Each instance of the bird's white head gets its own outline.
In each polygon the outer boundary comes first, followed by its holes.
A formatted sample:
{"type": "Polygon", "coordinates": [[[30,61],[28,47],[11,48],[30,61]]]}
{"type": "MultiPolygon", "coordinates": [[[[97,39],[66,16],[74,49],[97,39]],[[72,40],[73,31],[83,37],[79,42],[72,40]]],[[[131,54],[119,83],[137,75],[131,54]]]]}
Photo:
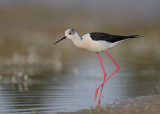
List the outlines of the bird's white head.
{"type": "Polygon", "coordinates": [[[74,29],[67,29],[65,32],[65,34],[66,38],[71,39],[73,39],[77,33],[74,29]]]}
{"type": "Polygon", "coordinates": [[[65,37],[61,38],[61,39],[54,43],[55,44],[67,38],[72,40],[79,34],[74,30],[76,29],[67,29],[65,32],[65,37]]]}

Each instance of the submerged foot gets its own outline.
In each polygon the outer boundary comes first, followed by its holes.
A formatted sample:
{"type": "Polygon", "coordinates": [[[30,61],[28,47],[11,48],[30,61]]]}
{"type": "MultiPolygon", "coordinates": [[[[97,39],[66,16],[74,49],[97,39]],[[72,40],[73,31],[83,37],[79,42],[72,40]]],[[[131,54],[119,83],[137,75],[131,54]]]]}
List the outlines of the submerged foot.
{"type": "Polygon", "coordinates": [[[100,99],[97,103],[96,107],[98,108],[100,103],[100,99]]]}

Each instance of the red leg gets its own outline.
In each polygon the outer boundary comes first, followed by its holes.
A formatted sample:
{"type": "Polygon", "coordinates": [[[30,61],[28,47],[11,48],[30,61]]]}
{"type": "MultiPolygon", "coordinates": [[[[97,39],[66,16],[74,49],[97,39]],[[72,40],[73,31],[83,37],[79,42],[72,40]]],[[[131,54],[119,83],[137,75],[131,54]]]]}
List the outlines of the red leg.
{"type": "Polygon", "coordinates": [[[107,51],[105,51],[106,53],[109,57],[115,64],[117,67],[117,68],[108,78],[103,81],[103,83],[96,89],[97,93],[99,89],[101,86],[102,88],[104,84],[110,77],[111,79],[111,76],[115,74],[120,68],[120,67],[115,61],[109,54],[107,51]]]}
{"type": "MultiPolygon", "coordinates": [[[[103,82],[104,84],[104,82],[106,78],[106,73],[103,65],[100,57],[99,53],[97,53],[101,66],[104,73],[104,78],[103,82]]],[[[101,98],[101,94],[103,89],[103,84],[102,86],[101,90],[97,104],[97,108],[99,106],[100,98],[101,98]]],[[[95,100],[97,96],[98,90],[96,90],[94,100],[95,100]]]]}

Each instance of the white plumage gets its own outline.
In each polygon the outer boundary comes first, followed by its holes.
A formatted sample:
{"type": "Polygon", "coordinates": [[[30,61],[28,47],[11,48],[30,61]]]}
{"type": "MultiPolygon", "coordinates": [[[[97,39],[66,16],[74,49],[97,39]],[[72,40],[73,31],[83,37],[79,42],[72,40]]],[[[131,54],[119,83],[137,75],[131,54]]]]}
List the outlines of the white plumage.
{"type": "Polygon", "coordinates": [[[120,67],[115,61],[109,54],[106,50],[107,50],[115,46],[120,42],[126,39],[131,38],[136,38],[140,36],[138,35],[122,36],[117,35],[113,35],[105,33],[101,33],[97,32],[89,33],[86,34],[81,37],[79,35],[74,29],[69,29],[65,31],[65,37],[64,37],[56,42],[55,43],[55,44],[63,40],[64,39],[68,38],[68,39],[72,40],[72,41],[77,47],[86,49],[93,52],[97,52],[98,57],[103,71],[104,73],[104,79],[102,84],[96,89],[95,94],[94,100],[96,99],[97,95],[98,92],[101,87],[101,90],[97,104],[97,108],[99,106],[101,95],[103,88],[104,84],[107,80],[111,78],[111,76],[115,74],[120,68],[120,67]],[[102,61],[100,57],[99,52],[102,52],[100,51],[105,51],[108,56],[114,63],[117,67],[117,68],[111,75],[107,77],[104,67],[102,63],[102,61]]]}

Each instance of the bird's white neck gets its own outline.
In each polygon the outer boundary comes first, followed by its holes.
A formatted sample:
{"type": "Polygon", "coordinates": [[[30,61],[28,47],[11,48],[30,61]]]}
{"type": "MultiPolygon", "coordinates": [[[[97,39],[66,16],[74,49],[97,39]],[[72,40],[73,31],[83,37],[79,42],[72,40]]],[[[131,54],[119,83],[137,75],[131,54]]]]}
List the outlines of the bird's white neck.
{"type": "Polygon", "coordinates": [[[77,33],[74,38],[73,37],[72,41],[77,47],[82,48],[82,39],[77,33]]]}

